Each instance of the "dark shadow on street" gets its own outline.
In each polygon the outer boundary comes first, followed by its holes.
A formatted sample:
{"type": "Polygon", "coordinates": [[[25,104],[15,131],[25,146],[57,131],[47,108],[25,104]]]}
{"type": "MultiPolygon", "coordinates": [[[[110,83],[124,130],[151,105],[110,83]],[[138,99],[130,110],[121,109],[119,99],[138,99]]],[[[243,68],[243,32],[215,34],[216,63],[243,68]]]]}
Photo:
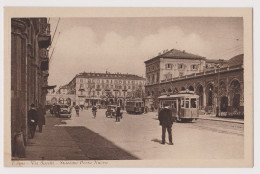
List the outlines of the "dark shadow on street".
{"type": "Polygon", "coordinates": [[[67,126],[69,127],[64,127],[66,131],[67,131],[83,152],[90,160],[137,160],[138,158],[121,148],[117,146],[112,142],[103,137],[87,128],[82,126],[76,127],[71,127],[67,126]]]}
{"type": "Polygon", "coordinates": [[[151,141],[161,144],[163,142],[161,140],[157,139],[152,139],[151,141]]]}

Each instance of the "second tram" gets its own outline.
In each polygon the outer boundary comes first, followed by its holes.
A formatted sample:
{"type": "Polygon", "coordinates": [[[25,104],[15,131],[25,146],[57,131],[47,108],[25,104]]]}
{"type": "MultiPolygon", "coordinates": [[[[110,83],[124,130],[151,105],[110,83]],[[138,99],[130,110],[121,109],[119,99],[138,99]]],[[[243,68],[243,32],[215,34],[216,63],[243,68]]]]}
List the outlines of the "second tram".
{"type": "Polygon", "coordinates": [[[138,114],[144,113],[144,102],[142,101],[127,101],[126,104],[126,109],[127,113],[138,114]]]}

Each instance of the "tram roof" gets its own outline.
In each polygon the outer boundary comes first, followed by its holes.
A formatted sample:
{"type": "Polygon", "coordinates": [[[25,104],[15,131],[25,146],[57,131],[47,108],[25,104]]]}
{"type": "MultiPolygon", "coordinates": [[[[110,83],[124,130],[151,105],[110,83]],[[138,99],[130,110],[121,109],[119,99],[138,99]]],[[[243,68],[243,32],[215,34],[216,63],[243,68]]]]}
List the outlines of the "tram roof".
{"type": "Polygon", "coordinates": [[[195,98],[199,98],[199,95],[193,94],[175,94],[171,95],[163,95],[157,98],[162,99],[168,99],[175,98],[186,97],[195,98]]]}

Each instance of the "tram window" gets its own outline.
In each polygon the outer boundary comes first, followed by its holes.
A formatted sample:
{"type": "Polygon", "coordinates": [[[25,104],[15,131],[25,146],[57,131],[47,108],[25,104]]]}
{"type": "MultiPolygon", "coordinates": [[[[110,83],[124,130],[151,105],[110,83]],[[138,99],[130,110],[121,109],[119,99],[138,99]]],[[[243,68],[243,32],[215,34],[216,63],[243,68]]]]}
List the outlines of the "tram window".
{"type": "Polygon", "coordinates": [[[196,108],[196,98],[191,98],[191,108],[196,108]]]}
{"type": "Polygon", "coordinates": [[[186,101],[185,104],[185,108],[189,108],[189,101],[186,101]]]}
{"type": "Polygon", "coordinates": [[[177,104],[175,100],[173,103],[173,108],[177,109],[175,108],[177,108],[177,104]]]}
{"type": "Polygon", "coordinates": [[[181,101],[181,107],[184,108],[184,98],[182,98],[181,101]]]}

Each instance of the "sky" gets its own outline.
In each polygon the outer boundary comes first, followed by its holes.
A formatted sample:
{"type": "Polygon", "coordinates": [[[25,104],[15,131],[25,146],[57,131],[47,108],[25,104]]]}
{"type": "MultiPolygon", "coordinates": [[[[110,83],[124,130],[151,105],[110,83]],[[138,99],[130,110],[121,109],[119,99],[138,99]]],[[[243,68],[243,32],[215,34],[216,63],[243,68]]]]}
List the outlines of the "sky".
{"type": "Polygon", "coordinates": [[[107,71],[111,73],[127,73],[139,75],[145,77],[145,66],[144,61],[156,56],[164,50],[177,49],[205,57],[208,59],[224,59],[226,60],[243,53],[243,19],[238,17],[177,17],[127,18],[50,18],[52,41],[49,53],[50,58],[49,79],[48,81],[49,85],[64,85],[71,81],[75,75],[81,72],[98,72],[103,73],[107,71]]]}

